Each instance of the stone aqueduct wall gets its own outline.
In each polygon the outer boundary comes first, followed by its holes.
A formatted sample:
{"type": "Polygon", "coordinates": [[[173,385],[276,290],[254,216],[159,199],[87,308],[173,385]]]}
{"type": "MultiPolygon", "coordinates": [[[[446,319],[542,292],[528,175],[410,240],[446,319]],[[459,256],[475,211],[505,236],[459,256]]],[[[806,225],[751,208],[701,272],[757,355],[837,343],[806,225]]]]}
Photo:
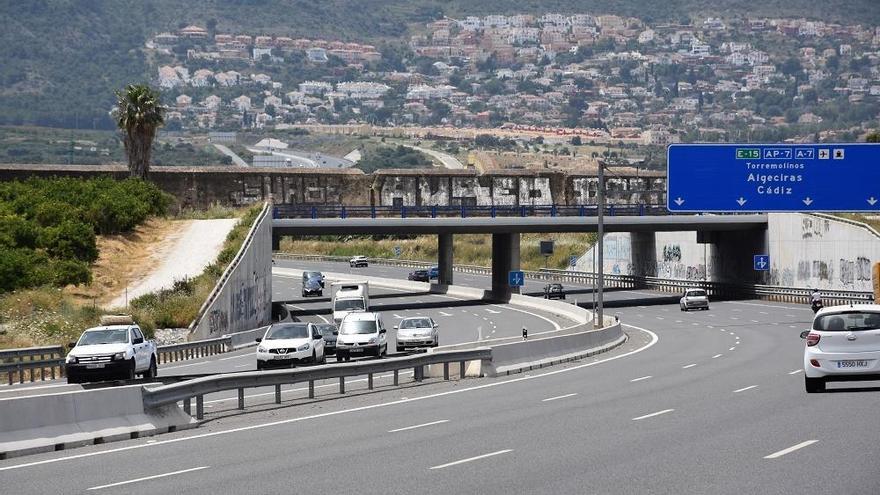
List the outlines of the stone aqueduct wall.
{"type": "MultiPolygon", "coordinates": [[[[322,170],[222,167],[153,167],[150,179],[176,198],[179,206],[201,208],[217,203],[226,205],[239,206],[268,201],[279,204],[316,205],[432,206],[461,205],[595,205],[598,180],[595,176],[556,172],[542,172],[519,170],[495,171],[483,174],[473,171],[458,171],[441,169],[423,170],[384,170],[368,175],[358,170],[322,170]]],[[[666,178],[661,172],[642,172],[638,175],[619,175],[606,177],[607,200],[609,204],[665,204],[666,178]]],[[[0,164],[0,180],[25,179],[32,176],[73,176],[80,177],[109,176],[125,178],[128,170],[122,166],[22,165],[0,164]]]]}

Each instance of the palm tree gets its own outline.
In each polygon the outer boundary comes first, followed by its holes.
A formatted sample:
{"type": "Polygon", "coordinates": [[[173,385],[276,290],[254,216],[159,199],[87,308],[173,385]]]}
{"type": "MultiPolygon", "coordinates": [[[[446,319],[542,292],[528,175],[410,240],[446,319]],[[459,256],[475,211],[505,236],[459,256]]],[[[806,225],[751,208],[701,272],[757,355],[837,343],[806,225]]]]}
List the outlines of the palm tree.
{"type": "Polygon", "coordinates": [[[157,131],[164,123],[164,113],[166,109],[161,104],[159,93],[145,84],[135,84],[126,86],[124,91],[116,91],[117,101],[115,116],[117,125],[123,133],[123,139],[129,166],[130,176],[134,178],[146,179],[149,171],[151,147],[157,131]]]}

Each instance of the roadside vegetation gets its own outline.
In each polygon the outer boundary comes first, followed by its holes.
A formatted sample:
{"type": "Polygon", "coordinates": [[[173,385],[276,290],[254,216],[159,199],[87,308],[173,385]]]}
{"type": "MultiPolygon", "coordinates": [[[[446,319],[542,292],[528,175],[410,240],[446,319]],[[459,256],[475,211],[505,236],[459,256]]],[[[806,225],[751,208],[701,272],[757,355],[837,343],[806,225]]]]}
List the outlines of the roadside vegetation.
{"type": "MultiPolygon", "coordinates": [[[[300,254],[314,254],[332,256],[348,256],[361,255],[378,258],[395,258],[394,247],[401,247],[400,259],[436,262],[438,253],[436,236],[413,236],[401,237],[379,236],[324,236],[322,237],[284,238],[281,243],[281,251],[300,254]]],[[[521,268],[525,270],[538,270],[542,268],[565,269],[569,266],[570,256],[581,256],[592,246],[596,239],[596,235],[591,233],[583,234],[524,234],[521,239],[521,268]],[[540,253],[539,244],[543,240],[554,240],[554,254],[546,258],[540,253]]],[[[491,235],[468,234],[454,236],[454,263],[459,264],[491,266],[491,235]]]]}

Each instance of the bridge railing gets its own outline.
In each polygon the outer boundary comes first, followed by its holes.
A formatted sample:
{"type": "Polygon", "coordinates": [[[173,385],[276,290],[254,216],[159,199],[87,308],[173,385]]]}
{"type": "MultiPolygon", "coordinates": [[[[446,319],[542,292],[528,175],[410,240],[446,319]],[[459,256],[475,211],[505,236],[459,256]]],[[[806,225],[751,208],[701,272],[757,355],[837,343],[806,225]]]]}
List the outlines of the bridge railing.
{"type": "Polygon", "coordinates": [[[449,379],[450,364],[458,362],[460,378],[465,378],[466,363],[473,361],[490,361],[492,357],[492,350],[488,348],[479,349],[435,352],[403,357],[360,362],[309,367],[291,370],[280,370],[223,374],[205,377],[143,390],[143,399],[145,408],[155,408],[183,401],[185,411],[191,415],[191,399],[196,398],[196,419],[204,419],[204,396],[211,393],[233,390],[238,390],[238,408],[243,410],[245,406],[244,397],[244,389],[271,386],[275,386],[275,402],[281,404],[281,385],[309,382],[309,398],[314,398],[315,381],[329,379],[339,379],[339,393],[345,393],[345,379],[354,376],[367,376],[368,389],[373,390],[374,374],[393,372],[395,386],[399,384],[399,370],[413,369],[415,381],[422,381],[426,365],[442,364],[444,368],[444,379],[449,379]]]}
{"type": "Polygon", "coordinates": [[[203,357],[224,353],[233,350],[232,341],[232,336],[223,336],[223,337],[211,339],[158,346],[157,349],[159,364],[203,357]]]}
{"type": "MultiPolygon", "coordinates": [[[[34,382],[37,378],[41,381],[63,376],[64,370],[64,351],[62,346],[45,346],[43,347],[36,347],[0,350],[0,376],[6,375],[6,382],[10,385],[15,382],[22,383],[26,381],[34,382]]],[[[4,381],[1,377],[0,382],[4,381]]]]}
{"type": "MultiPolygon", "coordinates": [[[[310,218],[314,219],[337,218],[445,218],[490,217],[555,217],[560,216],[573,217],[593,217],[598,215],[598,205],[505,205],[483,206],[356,206],[334,205],[274,205],[273,210],[273,218],[310,218]]],[[[618,215],[625,216],[668,215],[668,211],[665,204],[613,204],[605,206],[604,215],[614,216],[618,215]]]]}

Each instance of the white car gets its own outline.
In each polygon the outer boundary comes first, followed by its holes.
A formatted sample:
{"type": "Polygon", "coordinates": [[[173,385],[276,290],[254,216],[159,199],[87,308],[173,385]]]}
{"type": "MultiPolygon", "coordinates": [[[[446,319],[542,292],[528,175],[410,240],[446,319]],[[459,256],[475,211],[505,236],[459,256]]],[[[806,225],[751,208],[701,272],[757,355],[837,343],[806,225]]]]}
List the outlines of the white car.
{"type": "Polygon", "coordinates": [[[801,337],[807,339],[804,354],[805,387],[807,393],[823,392],[827,381],[839,381],[880,380],[880,305],[874,304],[836,306],[820,309],[814,317],[812,329],[802,333],[801,337]]]}
{"type": "Polygon", "coordinates": [[[438,325],[431,317],[409,317],[401,320],[399,324],[393,328],[397,331],[397,352],[403,352],[405,348],[424,347],[435,347],[439,345],[439,340],[438,325]]]}
{"type": "Polygon", "coordinates": [[[695,308],[707,310],[709,309],[709,302],[707,293],[704,289],[696,288],[687,288],[680,300],[680,307],[681,311],[688,311],[695,308]]]}
{"type": "Polygon", "coordinates": [[[368,260],[366,256],[355,256],[349,259],[349,263],[351,268],[360,267],[368,267],[368,260]]]}
{"type": "Polygon", "coordinates": [[[146,339],[138,325],[129,318],[127,323],[95,327],[85,330],[77,342],[70,343],[71,351],[66,357],[65,366],[68,384],[111,379],[132,380],[139,374],[148,379],[156,378],[158,360],[156,344],[153,340],[146,339]]]}
{"type": "Polygon", "coordinates": [[[367,312],[354,312],[345,316],[339,327],[336,343],[336,351],[337,361],[348,360],[353,356],[372,355],[378,357],[387,354],[387,333],[379,313],[367,312]]]}
{"type": "Polygon", "coordinates": [[[308,363],[325,363],[324,340],[316,325],[309,323],[294,322],[272,324],[267,330],[263,337],[255,339],[259,344],[256,351],[257,365],[258,370],[266,369],[272,367],[289,367],[297,364],[308,363]]]}

